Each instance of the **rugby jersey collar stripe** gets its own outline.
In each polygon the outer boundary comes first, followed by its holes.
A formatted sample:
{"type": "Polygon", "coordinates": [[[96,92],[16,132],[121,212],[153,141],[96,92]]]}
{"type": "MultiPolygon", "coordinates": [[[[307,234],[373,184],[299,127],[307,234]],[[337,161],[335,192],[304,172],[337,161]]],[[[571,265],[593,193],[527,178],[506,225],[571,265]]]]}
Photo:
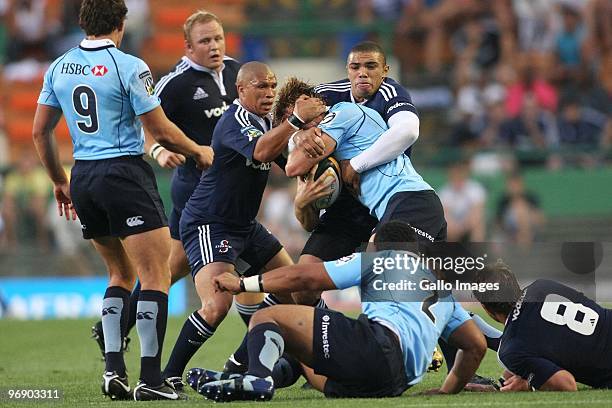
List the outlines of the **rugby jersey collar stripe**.
{"type": "Polygon", "coordinates": [[[257,115],[249,111],[240,104],[239,99],[235,99],[233,103],[238,106],[237,113],[236,111],[235,116],[242,125],[246,124],[247,126],[251,124],[250,121],[250,117],[254,117],[266,132],[270,130],[272,121],[271,114],[268,114],[263,117],[257,115]]]}
{"type": "Polygon", "coordinates": [[[221,68],[218,73],[217,71],[200,65],[195,62],[186,56],[183,56],[182,59],[185,62],[192,68],[197,71],[205,72],[211,75],[213,79],[217,85],[222,95],[226,95],[227,94],[223,80],[223,72],[226,64],[222,63],[221,68]]]}
{"type": "MultiPolygon", "coordinates": [[[[195,62],[186,56],[182,56],[182,60],[188,63],[193,69],[209,73],[209,74],[218,76],[219,74],[214,70],[200,65],[195,62]]],[[[222,62],[220,73],[224,70],[225,66],[224,62],[223,64],[222,62]]]]}
{"type": "Polygon", "coordinates": [[[83,39],[80,44],[79,47],[84,50],[91,51],[95,51],[113,47],[117,48],[115,44],[111,39],[101,39],[93,40],[83,39]]]}

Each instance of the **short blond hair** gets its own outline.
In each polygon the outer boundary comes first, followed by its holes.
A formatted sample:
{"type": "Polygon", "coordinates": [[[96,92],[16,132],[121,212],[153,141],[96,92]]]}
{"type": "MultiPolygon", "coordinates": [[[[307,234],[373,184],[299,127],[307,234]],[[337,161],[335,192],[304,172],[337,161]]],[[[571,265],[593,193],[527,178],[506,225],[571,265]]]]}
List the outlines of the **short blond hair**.
{"type": "Polygon", "coordinates": [[[212,21],[216,21],[222,28],[222,23],[220,19],[214,14],[205,10],[198,10],[187,18],[183,26],[184,36],[185,40],[189,43],[191,43],[190,33],[195,23],[207,23],[212,21]]]}

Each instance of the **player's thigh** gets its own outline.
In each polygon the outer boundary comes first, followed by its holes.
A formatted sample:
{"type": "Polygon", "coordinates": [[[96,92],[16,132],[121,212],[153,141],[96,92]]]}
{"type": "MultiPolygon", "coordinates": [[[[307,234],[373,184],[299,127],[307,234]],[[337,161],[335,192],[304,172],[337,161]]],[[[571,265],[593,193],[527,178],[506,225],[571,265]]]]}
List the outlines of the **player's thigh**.
{"type": "Polygon", "coordinates": [[[261,224],[257,223],[250,227],[244,249],[240,254],[240,259],[245,262],[250,266],[245,275],[252,273],[258,274],[261,270],[266,271],[280,267],[293,264],[292,259],[274,235],[261,224]]]}
{"type": "Polygon", "coordinates": [[[277,254],[264,265],[264,271],[268,271],[282,267],[287,266],[293,265],[293,261],[287,251],[283,247],[277,254]]]}
{"type": "Polygon", "coordinates": [[[233,297],[231,293],[218,291],[212,282],[214,277],[224,273],[234,273],[234,265],[224,262],[213,262],[206,265],[195,272],[194,281],[197,293],[201,301],[202,306],[199,312],[206,321],[211,325],[215,327],[222,321],[229,310],[231,306],[233,297]]]}
{"type": "Polygon", "coordinates": [[[131,291],[135,282],[136,272],[131,261],[120,240],[114,237],[99,237],[92,239],[93,245],[102,258],[108,270],[110,279],[109,286],[119,286],[131,291]]]}
{"type": "Polygon", "coordinates": [[[181,241],[173,238],[172,237],[170,245],[170,253],[168,262],[171,275],[171,283],[173,284],[184,277],[188,275],[190,271],[189,264],[181,241]]]}
{"type": "Polygon", "coordinates": [[[312,353],[313,349],[313,332],[314,308],[308,306],[294,305],[277,305],[263,309],[257,312],[252,316],[250,324],[251,329],[257,325],[263,323],[275,323],[280,327],[283,338],[285,342],[285,351],[294,356],[299,360],[309,365],[312,363],[313,357],[312,353]]]}
{"type": "Polygon", "coordinates": [[[168,227],[164,227],[128,236],[122,239],[122,242],[126,252],[134,264],[142,286],[143,290],[158,290],[166,293],[170,284],[170,274],[168,268],[168,260],[170,252],[170,237],[168,227]]]}

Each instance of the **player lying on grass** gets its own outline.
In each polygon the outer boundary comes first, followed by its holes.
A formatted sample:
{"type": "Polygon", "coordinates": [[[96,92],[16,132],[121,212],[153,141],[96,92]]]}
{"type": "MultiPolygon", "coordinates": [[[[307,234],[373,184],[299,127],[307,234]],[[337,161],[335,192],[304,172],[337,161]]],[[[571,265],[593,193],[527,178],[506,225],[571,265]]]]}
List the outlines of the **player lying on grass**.
{"type": "Polygon", "coordinates": [[[612,310],[604,308],[574,289],[550,280],[537,280],[521,291],[515,276],[502,261],[489,265],[477,276],[477,282],[496,282],[500,284],[500,292],[474,292],[475,296],[493,319],[505,325],[498,352],[499,360],[505,368],[502,391],[528,391],[536,389],[550,391],[577,391],[577,382],[596,388],[612,388],[612,310]]]}
{"type": "Polygon", "coordinates": [[[241,279],[227,272],[212,279],[218,290],[234,293],[259,292],[289,293],[300,289],[317,290],[331,290],[360,286],[362,298],[362,315],[357,319],[351,319],[338,312],[301,305],[278,305],[256,312],[251,319],[248,341],[249,363],[247,374],[225,374],[194,368],[189,375],[190,384],[201,394],[216,401],[270,399],[274,392],[272,368],[284,351],[303,362],[306,377],[314,387],[329,397],[382,397],[399,396],[409,387],[421,381],[430,362],[432,353],[440,335],[460,349],[455,365],[440,388],[429,392],[449,394],[460,392],[478,368],[486,349],[485,338],[466,312],[450,293],[431,290],[393,290],[388,284],[407,282],[417,285],[421,280],[436,281],[433,273],[422,269],[411,270],[392,268],[379,273],[376,259],[394,259],[396,254],[413,254],[391,250],[416,240],[415,232],[408,223],[392,221],[380,226],[374,240],[376,252],[356,253],[335,261],[296,265],[276,269],[259,277],[241,279]],[[228,379],[206,382],[216,378],[228,379]]]}

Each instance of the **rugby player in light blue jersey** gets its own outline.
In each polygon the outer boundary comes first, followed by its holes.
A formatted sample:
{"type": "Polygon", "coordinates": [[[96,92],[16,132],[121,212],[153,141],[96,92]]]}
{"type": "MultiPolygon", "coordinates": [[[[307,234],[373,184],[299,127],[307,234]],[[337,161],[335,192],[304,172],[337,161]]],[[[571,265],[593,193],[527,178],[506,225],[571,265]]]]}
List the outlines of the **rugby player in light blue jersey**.
{"type": "Polygon", "coordinates": [[[118,50],[124,33],[127,8],[123,0],[83,0],[80,11],[80,25],[87,35],[79,46],[71,49],[54,61],[46,72],[33,125],[33,138],[40,157],[53,183],[60,216],[80,218],[84,239],[91,239],[106,264],[110,279],[102,304],[102,324],[105,335],[105,369],[101,391],[112,399],[175,400],[179,398],[174,389],[163,381],[160,372],[160,360],[166,327],[170,276],[167,267],[170,239],[166,216],[151,167],[142,159],[144,139],[141,133],[141,123],[159,143],[172,150],[193,158],[201,168],[207,168],[212,164],[213,154],[211,147],[198,145],[167,119],[153,90],[153,78],[146,64],[141,60],[118,50]],[[123,354],[122,340],[126,332],[130,293],[137,274],[142,286],[137,306],[137,329],[141,345],[141,362],[140,381],[132,393],[128,382],[123,354]],[[61,165],[53,133],[63,113],[66,119],[74,147],[75,164],[69,180],[61,165]]]}
{"type": "MultiPolygon", "coordinates": [[[[430,242],[446,240],[446,223],[441,202],[433,189],[416,171],[407,155],[400,154],[396,159],[361,173],[359,199],[381,223],[393,220],[402,220],[408,222],[415,230],[419,239],[430,242]]],[[[372,145],[388,127],[379,113],[365,106],[349,102],[340,102],[331,107],[328,113],[316,126],[302,132],[320,133],[325,145],[325,154],[318,156],[307,155],[300,149],[294,150],[289,157],[286,169],[287,176],[301,176],[308,173],[312,167],[331,154],[339,160],[351,159],[372,145]]],[[[305,85],[297,81],[289,81],[299,92],[282,91],[287,100],[279,100],[277,104],[288,107],[282,110],[289,114],[292,110],[291,106],[305,85]]],[[[315,208],[311,206],[304,209],[303,214],[296,214],[305,229],[311,230],[319,218],[315,208]]]]}
{"type": "Polygon", "coordinates": [[[408,388],[422,380],[439,336],[460,348],[455,364],[440,388],[428,392],[448,394],[460,392],[473,375],[486,351],[486,340],[468,314],[449,292],[435,290],[431,284],[437,281],[434,275],[417,264],[406,268],[393,261],[398,256],[414,257],[402,243],[415,241],[416,235],[409,225],[399,220],[380,225],[373,241],[376,252],[356,253],[338,260],[321,263],[300,264],[276,269],[258,277],[240,278],[228,273],[215,277],[214,282],[220,290],[234,293],[267,291],[277,293],[301,290],[331,290],[359,286],[362,299],[362,315],[357,319],[351,319],[338,312],[302,305],[278,305],[258,311],[252,316],[248,340],[249,366],[245,375],[232,374],[221,377],[219,372],[193,368],[187,378],[200,394],[218,401],[271,399],[275,388],[271,369],[285,351],[303,363],[305,374],[312,385],[329,397],[382,397],[399,396],[408,388]]]}

